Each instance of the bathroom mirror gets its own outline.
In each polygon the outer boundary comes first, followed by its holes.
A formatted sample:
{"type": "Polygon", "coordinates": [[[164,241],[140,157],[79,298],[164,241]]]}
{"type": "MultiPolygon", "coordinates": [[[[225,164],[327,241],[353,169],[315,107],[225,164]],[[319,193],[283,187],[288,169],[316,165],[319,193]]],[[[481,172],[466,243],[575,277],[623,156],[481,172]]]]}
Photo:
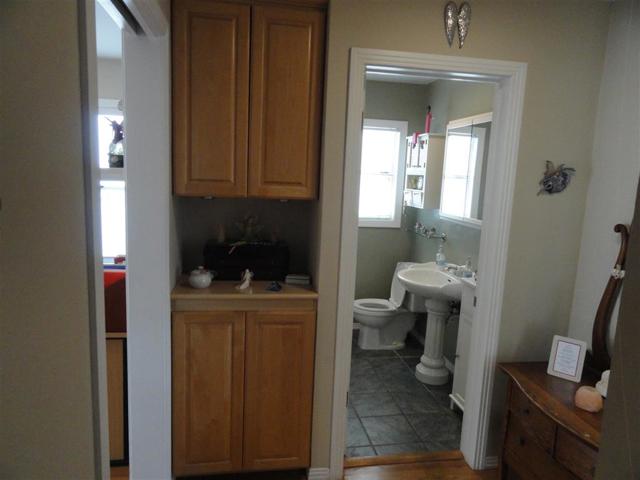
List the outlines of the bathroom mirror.
{"type": "Polygon", "coordinates": [[[469,225],[480,227],[482,222],[482,208],[485,190],[487,162],[492,116],[491,112],[452,121],[447,124],[445,145],[445,149],[440,202],[440,216],[447,219],[469,225]]]}

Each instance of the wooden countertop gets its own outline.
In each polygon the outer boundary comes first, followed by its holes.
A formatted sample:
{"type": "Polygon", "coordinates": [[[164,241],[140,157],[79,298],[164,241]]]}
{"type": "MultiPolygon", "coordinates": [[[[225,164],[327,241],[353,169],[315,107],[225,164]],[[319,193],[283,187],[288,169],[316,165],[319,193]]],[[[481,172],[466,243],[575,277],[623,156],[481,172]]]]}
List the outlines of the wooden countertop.
{"type": "Polygon", "coordinates": [[[240,291],[235,288],[239,281],[213,281],[210,287],[203,289],[195,289],[190,286],[186,278],[181,278],[171,294],[172,311],[187,311],[217,309],[230,310],[262,310],[272,308],[291,308],[314,309],[318,294],[311,287],[295,285],[289,285],[281,282],[282,290],[276,292],[265,290],[271,282],[267,281],[254,281],[250,291],[240,291]]]}
{"type": "Polygon", "coordinates": [[[191,287],[188,283],[186,279],[181,279],[173,290],[171,296],[171,300],[180,299],[211,299],[226,300],[242,298],[259,300],[270,299],[276,297],[280,299],[318,299],[318,294],[310,287],[294,285],[290,285],[280,282],[282,289],[278,292],[269,291],[265,288],[272,282],[266,281],[253,281],[250,292],[240,291],[234,287],[240,283],[239,281],[213,281],[210,287],[203,289],[196,289],[191,287]]]}
{"type": "Polygon", "coordinates": [[[592,413],[582,410],[574,406],[574,398],[576,390],[583,385],[594,386],[598,379],[592,378],[586,371],[580,384],[552,376],[547,374],[547,362],[527,362],[525,363],[502,363],[497,366],[510,377],[531,401],[553,420],[598,449],[599,448],[602,422],[602,412],[592,413]]]}

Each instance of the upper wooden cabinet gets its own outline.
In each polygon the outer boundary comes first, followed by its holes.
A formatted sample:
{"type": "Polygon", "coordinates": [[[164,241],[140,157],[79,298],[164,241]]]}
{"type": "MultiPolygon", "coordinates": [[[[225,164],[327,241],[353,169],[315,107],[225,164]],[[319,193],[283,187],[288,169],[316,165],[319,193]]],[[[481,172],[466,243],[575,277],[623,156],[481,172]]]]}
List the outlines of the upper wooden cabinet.
{"type": "Polygon", "coordinates": [[[173,4],[173,134],[174,192],[179,195],[200,196],[311,199],[317,195],[322,113],[325,12],[323,7],[277,2],[264,5],[258,1],[176,0],[173,4]]]}
{"type": "Polygon", "coordinates": [[[247,149],[249,82],[249,37],[250,9],[248,5],[197,0],[173,1],[173,156],[175,193],[180,195],[241,197],[247,194],[247,149]]]}
{"type": "Polygon", "coordinates": [[[249,155],[249,196],[284,198],[312,198],[316,196],[320,146],[323,66],[324,60],[324,11],[297,9],[274,6],[254,6],[252,21],[251,109],[250,118],[251,133],[249,155]]]}

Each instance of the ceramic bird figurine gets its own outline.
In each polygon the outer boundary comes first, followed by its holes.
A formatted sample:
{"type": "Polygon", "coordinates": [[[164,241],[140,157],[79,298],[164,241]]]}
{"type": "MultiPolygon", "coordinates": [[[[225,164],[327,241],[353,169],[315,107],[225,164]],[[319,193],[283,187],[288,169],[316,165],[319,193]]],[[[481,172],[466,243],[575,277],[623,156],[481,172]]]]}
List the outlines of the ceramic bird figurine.
{"type": "Polygon", "coordinates": [[[557,167],[555,167],[554,163],[550,161],[546,161],[546,169],[543,178],[539,183],[541,187],[537,195],[541,195],[542,193],[553,194],[562,192],[569,184],[572,176],[577,172],[573,167],[565,167],[565,164],[561,164],[557,167]]]}
{"type": "Polygon", "coordinates": [[[240,291],[250,293],[251,291],[251,281],[254,275],[249,269],[246,269],[243,273],[242,275],[241,284],[237,285],[235,288],[240,291]]]}

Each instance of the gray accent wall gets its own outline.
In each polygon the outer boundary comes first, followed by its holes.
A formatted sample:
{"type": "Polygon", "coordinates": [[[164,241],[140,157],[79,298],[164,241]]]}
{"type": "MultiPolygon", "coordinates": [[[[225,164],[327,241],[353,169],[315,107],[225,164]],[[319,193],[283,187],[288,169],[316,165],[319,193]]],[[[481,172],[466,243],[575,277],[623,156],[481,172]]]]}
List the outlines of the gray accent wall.
{"type": "MultiPolygon", "coordinates": [[[[427,92],[426,102],[432,105],[432,131],[436,134],[445,134],[447,123],[454,120],[493,111],[494,86],[490,84],[473,83],[456,81],[438,80],[426,86],[427,92]]],[[[447,239],[443,249],[449,263],[464,264],[469,256],[475,269],[477,265],[481,230],[444,219],[439,216],[438,203],[431,200],[425,209],[406,207],[405,222],[412,227],[417,221],[429,227],[435,227],[437,231],[447,233],[447,239]]],[[[419,236],[412,235],[410,257],[412,261],[423,262],[434,261],[440,241],[419,236]]],[[[444,158],[444,147],[440,155],[431,156],[428,160],[429,172],[438,172],[441,177],[444,158]]],[[[429,178],[427,185],[430,186],[436,181],[429,178]]],[[[434,197],[427,192],[427,199],[434,197]]]]}
{"type": "MultiPolygon", "coordinates": [[[[412,234],[406,231],[404,221],[401,228],[378,228],[362,227],[358,229],[358,250],[355,298],[389,298],[391,282],[397,261],[410,261],[412,234]]],[[[427,85],[419,85],[374,81],[366,81],[366,92],[365,118],[407,121],[408,125],[408,134],[417,131],[423,132],[427,106],[427,85]]]]}
{"type": "Polygon", "coordinates": [[[432,105],[432,116],[431,133],[438,134],[445,134],[447,123],[453,120],[493,111],[494,84],[464,82],[447,80],[438,80],[426,85],[426,103],[432,105]]]}
{"type": "Polygon", "coordinates": [[[388,298],[395,265],[399,261],[410,261],[425,262],[435,260],[439,241],[418,236],[411,231],[417,220],[448,235],[444,250],[449,262],[463,264],[469,256],[475,268],[478,261],[480,230],[439,218],[438,211],[444,150],[444,135],[447,123],[452,120],[492,111],[494,85],[442,80],[437,80],[426,85],[371,81],[366,82],[365,118],[407,121],[409,134],[415,131],[423,132],[427,106],[432,105],[433,120],[432,125],[434,148],[429,147],[432,154],[428,160],[428,176],[425,209],[405,208],[401,228],[374,228],[362,227],[358,229],[358,250],[355,298],[388,298]]]}

